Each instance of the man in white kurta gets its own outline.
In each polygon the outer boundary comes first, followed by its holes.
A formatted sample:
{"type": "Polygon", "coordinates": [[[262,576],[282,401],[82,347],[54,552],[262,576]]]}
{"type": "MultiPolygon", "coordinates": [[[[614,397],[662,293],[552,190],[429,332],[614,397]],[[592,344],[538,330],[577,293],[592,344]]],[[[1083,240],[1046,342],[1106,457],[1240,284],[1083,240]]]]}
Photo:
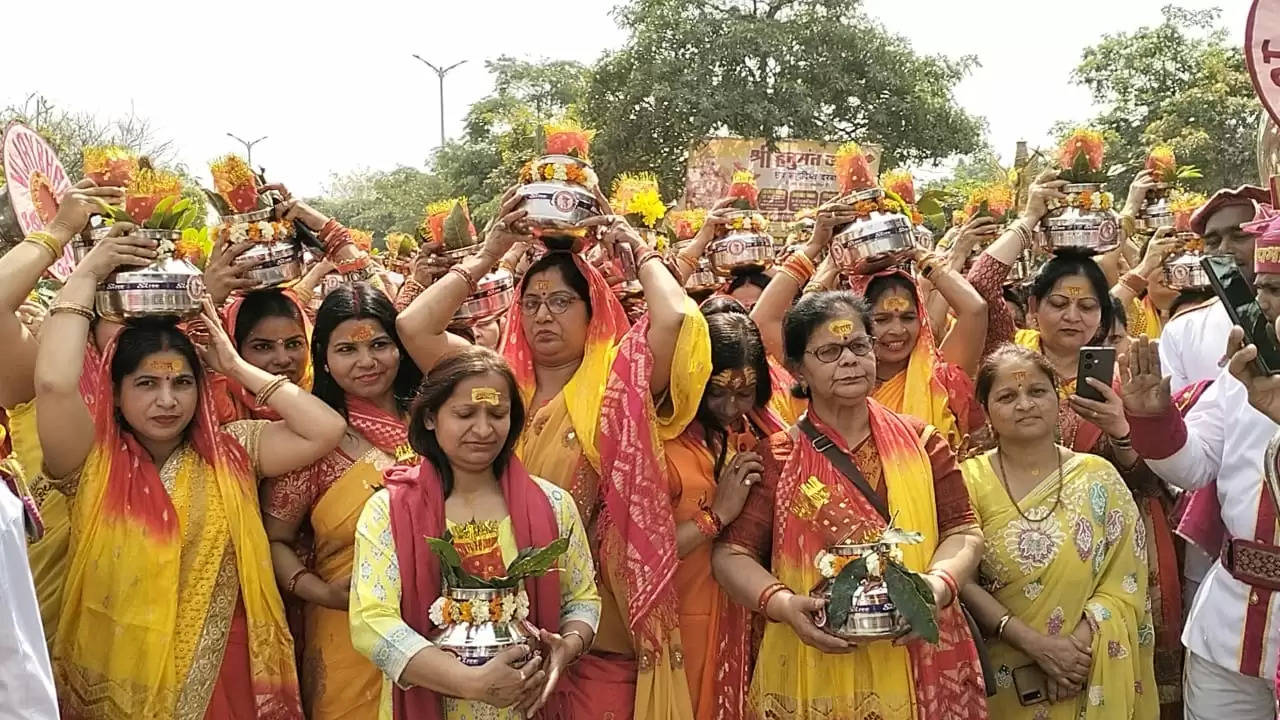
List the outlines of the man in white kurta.
{"type": "Polygon", "coordinates": [[[0,481],[0,720],[58,720],[58,713],[52,673],[33,583],[27,559],[27,542],[24,507],[5,482],[0,481]]]}

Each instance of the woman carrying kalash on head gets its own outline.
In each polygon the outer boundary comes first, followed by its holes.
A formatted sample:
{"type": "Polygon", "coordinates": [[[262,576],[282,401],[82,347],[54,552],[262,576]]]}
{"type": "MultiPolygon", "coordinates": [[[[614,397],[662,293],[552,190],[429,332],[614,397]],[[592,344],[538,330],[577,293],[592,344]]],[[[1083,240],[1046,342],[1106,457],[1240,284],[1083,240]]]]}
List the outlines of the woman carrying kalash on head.
{"type": "MultiPolygon", "coordinates": [[[[525,272],[510,311],[502,348],[530,414],[514,449],[528,471],[571,493],[578,505],[598,565],[603,609],[599,632],[591,651],[573,666],[564,689],[569,717],[656,720],[691,717],[673,578],[678,561],[669,481],[661,460],[661,443],[679,435],[695,415],[712,366],[706,321],[652,248],[620,216],[606,215],[586,221],[600,231],[604,244],[631,246],[648,311],[633,327],[601,274],[577,253],[550,251],[525,272]]],[[[514,188],[506,194],[478,255],[464,261],[422,293],[397,319],[408,350],[422,368],[431,368],[452,349],[469,344],[445,333],[451,318],[481,277],[518,241],[534,241],[520,233],[526,213],[514,188]]]]}
{"type": "Polygon", "coordinates": [[[97,285],[119,266],[144,266],[156,256],[154,242],[126,234],[132,227],[116,223],[111,238],[94,246],[61,290],[44,327],[36,371],[36,400],[45,471],[70,501],[73,538],[54,663],[64,718],[302,718],[293,653],[280,596],[270,572],[270,553],[257,504],[258,479],[302,467],[327,453],[341,439],[343,424],[340,415],[287,380],[250,365],[237,354],[207,299],[202,320],[210,342],[199,349],[174,324],[154,321],[128,326],[100,349],[89,339],[97,285]],[[282,421],[244,421],[218,426],[205,368],[233,379],[282,416],[282,421]]]}

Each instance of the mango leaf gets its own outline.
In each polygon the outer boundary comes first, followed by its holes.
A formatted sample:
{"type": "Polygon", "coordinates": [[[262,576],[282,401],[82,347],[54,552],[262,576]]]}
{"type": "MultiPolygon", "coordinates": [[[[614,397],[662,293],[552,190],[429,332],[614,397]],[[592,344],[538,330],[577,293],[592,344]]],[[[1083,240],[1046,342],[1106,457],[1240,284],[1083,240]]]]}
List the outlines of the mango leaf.
{"type": "Polygon", "coordinates": [[[1111,166],[1107,171],[1106,178],[1112,178],[1123,174],[1129,167],[1125,164],[1121,163],[1111,166]]]}
{"type": "Polygon", "coordinates": [[[175,202],[177,196],[166,196],[159,201],[155,206],[151,216],[152,218],[163,219],[169,213],[175,202]]]}
{"type": "Polygon", "coordinates": [[[201,186],[201,190],[220,215],[224,216],[234,214],[233,210],[223,197],[218,193],[201,186]]]}
{"type": "Polygon", "coordinates": [[[989,203],[986,199],[980,202],[972,218],[973,219],[987,217],[992,217],[992,213],[990,212],[989,203]]]}
{"type": "Polygon", "coordinates": [[[451,535],[447,530],[443,538],[435,538],[427,537],[426,541],[430,548],[439,558],[442,564],[456,568],[461,567],[461,559],[456,549],[453,545],[451,535]]]}
{"type": "Polygon", "coordinates": [[[568,537],[560,537],[545,547],[534,551],[522,558],[517,558],[508,566],[506,577],[517,581],[529,577],[538,577],[547,573],[559,557],[567,551],[569,543],[568,537]]]}
{"type": "Polygon", "coordinates": [[[1199,168],[1193,165],[1186,165],[1178,168],[1174,179],[1180,180],[1189,179],[1198,179],[1203,177],[1203,175],[1199,168]]]}
{"type": "Polygon", "coordinates": [[[853,594],[867,575],[866,560],[860,557],[845,566],[832,582],[830,597],[827,610],[829,623],[828,627],[837,628],[843,627],[851,611],[853,594]]]}
{"type": "Polygon", "coordinates": [[[123,206],[119,206],[109,205],[99,199],[99,205],[103,210],[105,215],[110,218],[113,222],[124,222],[136,224],[136,222],[123,206]]]}
{"type": "Polygon", "coordinates": [[[884,578],[890,598],[913,632],[933,645],[939,641],[939,631],[934,614],[932,595],[925,584],[923,593],[918,583],[925,583],[910,571],[893,562],[886,564],[884,578]]]}
{"type": "Polygon", "coordinates": [[[955,195],[941,190],[934,189],[925,192],[917,198],[917,209],[927,217],[944,215],[943,205],[954,204],[958,201],[955,195]]]}
{"type": "Polygon", "coordinates": [[[176,221],[174,225],[174,229],[185,229],[193,226],[199,216],[201,208],[193,205],[186,209],[176,221]]]}

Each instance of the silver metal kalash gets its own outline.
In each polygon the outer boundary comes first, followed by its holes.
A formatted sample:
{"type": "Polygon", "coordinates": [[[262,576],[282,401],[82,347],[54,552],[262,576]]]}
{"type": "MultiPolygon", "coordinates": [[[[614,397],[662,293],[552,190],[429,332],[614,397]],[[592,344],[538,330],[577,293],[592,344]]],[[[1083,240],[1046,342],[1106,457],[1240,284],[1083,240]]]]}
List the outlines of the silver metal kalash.
{"type": "MultiPolygon", "coordinates": [[[[539,646],[539,632],[526,618],[502,623],[450,623],[439,627],[426,637],[433,645],[456,656],[465,666],[479,666],[505,650],[520,644],[528,646],[531,660],[539,646]]],[[[471,589],[445,588],[443,595],[456,602],[484,600],[490,603],[501,603],[504,598],[515,597],[517,589],[471,589]]]]}
{"type": "MultiPolygon", "coordinates": [[[[198,315],[201,309],[200,301],[205,291],[202,271],[186,260],[174,257],[175,244],[181,237],[181,231],[168,230],[138,229],[132,234],[157,242],[158,259],[149,266],[122,270],[112,273],[99,285],[96,297],[97,310],[102,317],[116,321],[145,317],[174,316],[185,319],[198,315]]],[[[103,228],[94,232],[100,237],[106,234],[103,228]]]]}
{"type": "MultiPolygon", "coordinates": [[[[698,267],[685,281],[685,290],[692,295],[711,292],[720,287],[723,282],[713,271],[707,258],[703,256],[698,259],[698,267]]],[[[674,263],[676,256],[691,244],[694,240],[687,240],[674,243],[669,248],[670,257],[674,263]]]]}
{"type": "Polygon", "coordinates": [[[1120,243],[1119,216],[1113,209],[1102,210],[1099,203],[1105,185],[1098,183],[1077,183],[1064,186],[1062,191],[1069,196],[1069,201],[1049,211],[1041,221],[1037,234],[1047,251],[1069,248],[1090,251],[1100,254],[1114,249],[1120,243]],[[1070,205],[1070,198],[1079,196],[1088,192],[1094,199],[1089,208],[1078,208],[1070,205]]]}
{"type": "MultiPolygon", "coordinates": [[[[899,213],[882,211],[877,209],[836,231],[830,246],[831,256],[837,266],[843,273],[868,274],[899,264],[911,257],[916,246],[917,234],[908,217],[899,213]]],[[[868,188],[854,193],[839,200],[842,204],[855,205],[861,202],[879,202],[886,196],[882,188],[868,188]]]]}
{"type": "MultiPolygon", "coordinates": [[[[252,279],[256,284],[247,291],[261,290],[290,285],[300,279],[304,273],[302,248],[295,235],[293,222],[282,222],[271,226],[273,233],[275,228],[283,227],[287,229],[284,235],[267,241],[257,241],[236,259],[236,263],[255,263],[254,267],[245,273],[245,277],[252,279]]],[[[212,229],[217,242],[229,240],[234,228],[272,222],[274,209],[269,207],[247,213],[222,216],[219,225],[212,229]]]]}
{"type": "Polygon", "coordinates": [[[1177,238],[1180,242],[1180,251],[1165,258],[1163,265],[1165,284],[1171,289],[1181,291],[1207,290],[1211,287],[1207,273],[1200,263],[1204,253],[1197,250],[1187,250],[1187,244],[1198,240],[1194,233],[1186,232],[1178,234],[1177,238]]]}
{"type": "Polygon", "coordinates": [[[1169,183],[1155,183],[1148,193],[1135,221],[1137,229],[1146,232],[1154,232],[1162,227],[1175,227],[1175,216],[1169,204],[1169,195],[1173,186],[1169,183]]]}
{"type": "Polygon", "coordinates": [[[737,210],[726,215],[729,221],[741,220],[743,227],[736,229],[726,225],[718,232],[719,236],[708,245],[707,252],[710,269],[719,276],[728,277],[733,275],[766,270],[772,266],[776,255],[773,241],[768,232],[768,221],[756,210],[737,210]]]}
{"type": "MultiPolygon", "coordinates": [[[[843,626],[839,627],[830,626],[830,611],[821,611],[815,619],[817,626],[829,634],[849,641],[858,642],[892,639],[909,632],[909,626],[892,601],[882,577],[867,575],[853,594],[851,610],[843,626]]],[[[860,557],[872,550],[885,554],[892,546],[887,544],[874,543],[870,544],[839,544],[829,550],[830,554],[840,557],[860,557]]],[[[831,589],[834,579],[824,579],[811,591],[810,595],[830,602],[831,589]]]]}
{"type": "Polygon", "coordinates": [[[455,327],[473,327],[498,317],[508,310],[515,297],[516,277],[507,270],[499,268],[493,272],[488,273],[477,281],[477,289],[466,298],[455,313],[450,324],[455,327]]]}
{"type": "Polygon", "coordinates": [[[556,179],[546,180],[536,174],[536,169],[549,163],[580,167],[589,174],[594,174],[588,163],[568,155],[548,155],[539,158],[532,163],[535,173],[533,180],[520,186],[517,192],[525,199],[521,207],[529,213],[523,221],[535,231],[535,235],[552,249],[571,249],[578,253],[585,244],[581,236],[581,226],[584,221],[601,213],[595,195],[590,188],[569,181],[556,179]]]}

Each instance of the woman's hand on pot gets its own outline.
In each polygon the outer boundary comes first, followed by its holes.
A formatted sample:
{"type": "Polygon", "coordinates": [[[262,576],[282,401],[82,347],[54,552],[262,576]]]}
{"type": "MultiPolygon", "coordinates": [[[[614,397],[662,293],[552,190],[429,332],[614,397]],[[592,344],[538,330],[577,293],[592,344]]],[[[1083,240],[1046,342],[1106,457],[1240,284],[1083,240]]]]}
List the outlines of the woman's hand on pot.
{"type": "Polygon", "coordinates": [[[828,633],[819,628],[814,619],[814,615],[826,611],[827,602],[820,598],[798,595],[785,590],[770,597],[766,610],[766,616],[789,625],[803,643],[828,654],[841,654],[851,652],[857,647],[849,642],[828,633]]]}

